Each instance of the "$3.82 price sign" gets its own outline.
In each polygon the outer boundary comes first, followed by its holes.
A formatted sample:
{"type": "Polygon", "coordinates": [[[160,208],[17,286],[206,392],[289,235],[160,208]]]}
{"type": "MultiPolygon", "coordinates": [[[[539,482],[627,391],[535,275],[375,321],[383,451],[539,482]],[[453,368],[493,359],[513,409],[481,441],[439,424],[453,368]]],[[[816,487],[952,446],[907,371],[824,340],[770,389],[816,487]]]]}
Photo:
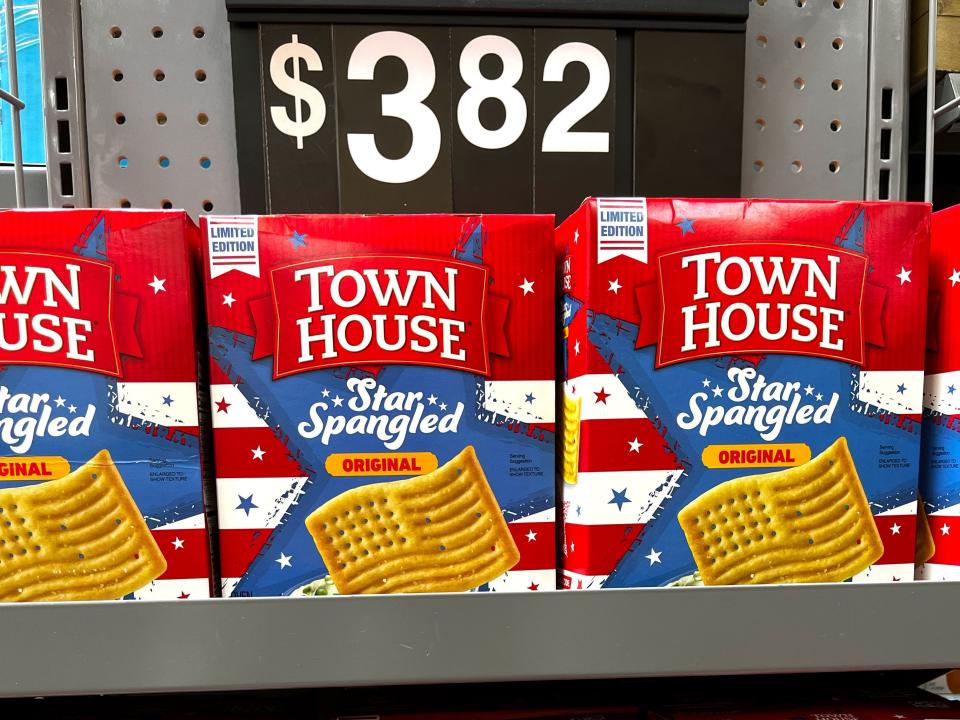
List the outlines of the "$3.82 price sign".
{"type": "Polygon", "coordinates": [[[613,192],[614,144],[615,32],[607,30],[445,27],[393,27],[302,25],[261,25],[262,92],[269,202],[272,212],[389,211],[568,211],[587,195],[613,192]]]}

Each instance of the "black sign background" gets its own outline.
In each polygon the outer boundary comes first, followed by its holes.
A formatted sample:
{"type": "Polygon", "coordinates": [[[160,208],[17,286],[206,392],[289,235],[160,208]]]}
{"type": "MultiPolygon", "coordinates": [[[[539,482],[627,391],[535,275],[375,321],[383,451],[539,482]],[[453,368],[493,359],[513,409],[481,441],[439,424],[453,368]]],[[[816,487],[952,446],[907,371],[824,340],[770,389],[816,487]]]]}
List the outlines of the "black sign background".
{"type": "MultiPolygon", "coordinates": [[[[242,212],[553,212],[562,220],[588,195],[739,197],[745,0],[670,0],[604,0],[556,5],[520,0],[508,8],[526,11],[506,14],[507,4],[493,0],[434,0],[431,10],[410,0],[399,0],[360,13],[324,0],[289,0],[277,11],[263,0],[227,0],[231,20],[242,212]],[[347,134],[373,133],[376,148],[385,160],[403,157],[411,148],[411,127],[401,119],[381,116],[382,94],[401,91],[409,77],[400,59],[386,56],[376,64],[372,79],[347,79],[347,67],[359,42],[378,31],[399,31],[416,37],[430,50],[436,81],[424,101],[440,127],[439,149],[429,170],[409,182],[383,182],[363,173],[347,147],[347,134]],[[485,149],[468,140],[457,121],[458,105],[469,87],[458,66],[466,44],[483,35],[498,35],[512,42],[522,57],[522,71],[513,86],[523,99],[527,122],[507,146],[485,149]],[[567,62],[558,81],[546,82],[543,68],[552,50],[565,43],[585,43],[601,53],[609,70],[609,87],[599,104],[585,103],[589,111],[566,129],[569,133],[608,132],[609,152],[570,152],[554,138],[553,151],[544,152],[544,133],[557,114],[584,92],[591,78],[583,61],[567,62]],[[322,93],[327,117],[319,130],[301,139],[276,129],[270,108],[281,107],[291,121],[295,118],[297,98],[277,88],[271,78],[271,57],[295,35],[322,57],[323,70],[311,70],[299,59],[299,78],[322,93]]],[[[504,104],[493,97],[481,101],[477,113],[481,127],[492,131],[504,124],[504,104]]],[[[480,73],[490,81],[504,72],[502,61],[490,54],[480,60],[480,73]]],[[[300,120],[309,120],[310,109],[301,92],[300,120]]],[[[292,59],[283,68],[292,76],[292,59]]]]}

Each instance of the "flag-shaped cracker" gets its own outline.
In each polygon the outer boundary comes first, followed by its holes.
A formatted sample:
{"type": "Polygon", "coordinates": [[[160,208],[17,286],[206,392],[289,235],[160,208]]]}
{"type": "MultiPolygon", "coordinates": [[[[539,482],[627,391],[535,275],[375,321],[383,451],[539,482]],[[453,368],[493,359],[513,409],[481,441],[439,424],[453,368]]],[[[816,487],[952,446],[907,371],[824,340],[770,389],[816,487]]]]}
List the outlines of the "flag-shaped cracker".
{"type": "Polygon", "coordinates": [[[483,585],[513,567],[520,560],[518,551],[472,446],[468,446],[450,461],[433,472],[405,480],[364,485],[347,491],[326,502],[306,519],[306,525],[340,594],[465,591],[483,585]]]}
{"type": "Polygon", "coordinates": [[[678,517],[705,584],[712,585],[801,582],[833,582],[845,580],[864,570],[883,555],[883,545],[845,439],[841,437],[818,456],[803,465],[776,472],[745,477],[727,481],[704,493],[681,510],[678,517]]]}
{"type": "Polygon", "coordinates": [[[936,551],[935,541],[930,526],[924,503],[922,497],[918,502],[917,525],[915,555],[915,563],[918,565],[924,564],[932,558],[936,551]]]}
{"type": "Polygon", "coordinates": [[[580,443],[581,398],[574,399],[564,394],[562,421],[561,429],[563,446],[562,469],[563,480],[568,484],[577,484],[580,443]]]}
{"type": "Polygon", "coordinates": [[[0,490],[0,601],[53,601],[117,599],[146,585],[165,571],[166,563],[142,516],[107,451],[102,449],[92,460],[64,477],[35,485],[0,490]]]}

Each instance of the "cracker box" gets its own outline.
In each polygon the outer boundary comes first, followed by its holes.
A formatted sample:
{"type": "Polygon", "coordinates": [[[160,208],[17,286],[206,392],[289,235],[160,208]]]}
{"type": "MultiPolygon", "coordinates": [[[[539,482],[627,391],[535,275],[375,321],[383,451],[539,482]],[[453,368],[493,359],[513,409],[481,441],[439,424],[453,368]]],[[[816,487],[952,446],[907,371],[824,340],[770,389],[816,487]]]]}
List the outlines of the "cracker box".
{"type": "Polygon", "coordinates": [[[0,495],[0,600],[168,599],[210,597],[209,564],[202,492],[197,391],[195,272],[190,243],[196,241],[196,228],[183,212],[69,210],[0,212],[0,495]]]}
{"type": "Polygon", "coordinates": [[[562,259],[565,383],[563,403],[564,585],[573,589],[671,585],[900,580],[912,579],[920,428],[929,207],[922,204],[622,198],[588,200],[557,229],[562,259]]]}
{"type": "Polygon", "coordinates": [[[960,348],[953,339],[960,324],[960,250],[960,205],[934,214],[932,218],[926,370],[923,404],[923,433],[920,489],[926,522],[922,522],[917,535],[917,578],[928,580],[960,580],[960,434],[960,348]]]}
{"type": "Polygon", "coordinates": [[[552,216],[338,216],[211,217],[203,223],[211,376],[211,396],[224,596],[312,595],[481,590],[535,591],[555,588],[554,360],[555,272],[552,216]]]}

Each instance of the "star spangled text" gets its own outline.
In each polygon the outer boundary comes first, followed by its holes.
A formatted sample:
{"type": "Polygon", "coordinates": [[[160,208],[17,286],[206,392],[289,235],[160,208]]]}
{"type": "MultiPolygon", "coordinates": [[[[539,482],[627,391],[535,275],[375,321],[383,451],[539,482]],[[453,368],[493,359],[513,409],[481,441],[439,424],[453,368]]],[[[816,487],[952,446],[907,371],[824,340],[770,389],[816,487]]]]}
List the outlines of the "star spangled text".
{"type": "Polygon", "coordinates": [[[338,435],[371,435],[381,441],[386,449],[394,450],[404,446],[410,434],[457,433],[465,404],[458,401],[451,412],[431,412],[432,405],[424,400],[424,392],[391,392],[372,378],[352,378],[347,381],[347,389],[355,395],[345,402],[347,413],[340,410],[344,405],[322,400],[313,403],[308,410],[309,418],[297,425],[299,434],[306,439],[317,439],[326,446],[338,435]]]}
{"type": "Polygon", "coordinates": [[[89,403],[81,415],[75,405],[69,405],[60,397],[51,402],[49,393],[11,393],[7,386],[0,384],[0,442],[8,446],[11,452],[21,454],[29,452],[36,438],[51,437],[89,437],[92,424],[96,411],[96,406],[89,403]]]}

